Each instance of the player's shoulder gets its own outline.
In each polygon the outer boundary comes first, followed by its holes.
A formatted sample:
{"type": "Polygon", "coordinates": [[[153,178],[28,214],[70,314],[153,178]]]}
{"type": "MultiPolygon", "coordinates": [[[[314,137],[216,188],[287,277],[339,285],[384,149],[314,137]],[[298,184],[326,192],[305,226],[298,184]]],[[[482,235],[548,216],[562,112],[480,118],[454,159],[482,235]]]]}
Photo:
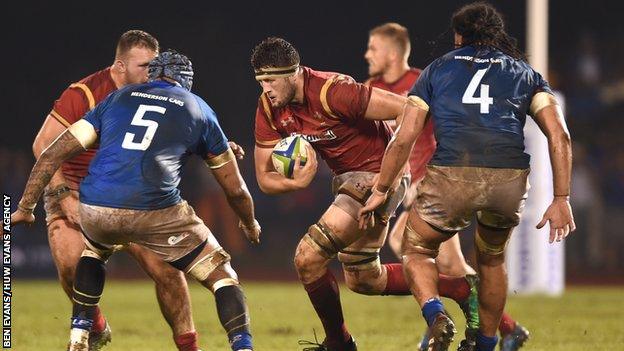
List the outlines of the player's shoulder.
{"type": "Polygon", "coordinates": [[[107,68],[100,70],[69,85],[66,91],[74,91],[85,97],[85,100],[88,104],[90,110],[98,103],[106,97],[107,95],[116,90],[116,86],[110,74],[110,69],[108,66],[107,68]]]}
{"type": "Polygon", "coordinates": [[[342,82],[355,83],[355,80],[351,76],[337,72],[327,71],[320,71],[314,70],[308,67],[303,67],[304,73],[308,88],[313,92],[320,91],[329,87],[332,83],[342,82]]]}

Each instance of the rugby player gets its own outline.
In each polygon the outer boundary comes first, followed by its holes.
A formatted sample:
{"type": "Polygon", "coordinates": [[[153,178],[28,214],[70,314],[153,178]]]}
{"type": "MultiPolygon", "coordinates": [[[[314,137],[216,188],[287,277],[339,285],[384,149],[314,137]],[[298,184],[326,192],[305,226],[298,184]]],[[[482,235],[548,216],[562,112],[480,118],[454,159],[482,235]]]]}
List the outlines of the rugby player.
{"type": "MultiPolygon", "coordinates": [[[[45,120],[33,143],[33,149],[36,159],[61,134],[72,124],[77,121],[110,93],[129,84],[144,83],[147,79],[147,65],[158,53],[159,43],[153,36],[141,30],[131,30],[122,34],[116,46],[115,60],[112,65],[70,85],[55,102],[53,108],[45,120]]],[[[81,182],[87,174],[88,167],[97,150],[96,146],[64,162],[60,170],[55,173],[44,193],[44,200],[50,250],[56,266],[60,282],[67,296],[71,299],[73,282],[76,266],[85,247],[80,227],[78,191],[81,182]]],[[[181,272],[164,263],[146,249],[130,243],[126,248],[127,252],[134,257],[147,274],[154,280],[159,304],[164,317],[172,329],[174,341],[180,351],[197,351],[197,336],[193,323],[186,280],[181,272]]],[[[98,350],[111,340],[110,327],[98,308],[96,308],[90,340],[91,350],[98,350]]]]}
{"type": "Polygon", "coordinates": [[[240,218],[240,226],[252,242],[259,241],[260,227],[254,216],[253,201],[239,172],[235,157],[217,121],[216,115],[202,99],[190,92],[193,76],[192,64],[186,57],[173,51],[166,51],[149,62],[149,83],[129,85],[112,93],[80,120],[70,126],[42,154],[34,167],[17,210],[12,216],[13,224],[35,221],[32,212],[44,188],[63,161],[99,143],[99,147],[89,167],[89,173],[81,183],[79,213],[86,246],[76,268],[72,295],[73,305],[69,350],[88,350],[89,333],[94,322],[105,279],[105,263],[117,246],[132,243],[142,246],[172,266],[191,275],[214,293],[219,318],[228,335],[232,350],[252,350],[248,311],[236,274],[229,264],[230,257],[223,249],[209,230],[179,194],[180,169],[190,153],[197,154],[204,159],[224,191],[231,206],[240,218]]]}
{"type": "Polygon", "coordinates": [[[254,48],[251,59],[256,78],[262,89],[255,118],[255,164],[257,181],[262,191],[269,194],[280,194],[307,187],[315,175],[318,164],[316,152],[325,160],[335,175],[332,186],[335,199],[317,223],[309,227],[297,247],[294,260],[298,275],[324,327],[326,337],[322,344],[317,346],[317,350],[356,350],[356,343],[345,326],[336,279],[326,266],[335,256],[342,262],[346,285],[357,293],[372,295],[410,295],[400,264],[380,265],[379,251],[385,240],[388,220],[403,198],[408,180],[407,176],[400,180],[383,208],[377,212],[378,224],[367,230],[359,230],[357,220],[357,212],[368,196],[383,155],[383,150],[391,138],[391,131],[381,119],[396,119],[406,101],[405,97],[357,83],[350,77],[336,73],[316,71],[301,65],[298,51],[284,39],[271,37],[264,40],[254,48]],[[308,149],[308,160],[302,168],[297,160],[292,178],[286,178],[275,171],[271,160],[272,148],[283,138],[293,134],[301,134],[310,142],[314,150],[308,149]]]}
{"type": "Polygon", "coordinates": [[[438,272],[434,260],[442,243],[469,225],[474,213],[478,220],[475,237],[479,275],[479,304],[480,326],[476,336],[476,349],[480,351],[494,350],[498,340],[496,332],[506,300],[507,278],[504,263],[505,248],[512,230],[518,223],[528,189],[529,155],[524,152],[523,128],[527,114],[531,115],[548,139],[553,174],[554,198],[537,227],[550,223],[550,242],[560,241],[575,229],[569,198],[571,163],[570,137],[560,108],[547,82],[525,62],[523,54],[517,49],[515,40],[506,33],[501,15],[489,4],[479,2],[464,6],[454,13],[451,21],[457,49],[437,59],[426,68],[410,93],[397,133],[386,149],[380,176],[365,207],[359,211],[361,228],[368,226],[374,210],[384,203],[409,156],[412,147],[429,117],[433,119],[437,148],[418,187],[416,201],[411,210],[403,239],[403,262],[412,289],[430,329],[430,349],[447,350],[455,332],[453,323],[444,311],[437,289],[438,272]]]}
{"type": "MultiPolygon", "coordinates": [[[[369,78],[365,84],[406,96],[421,74],[421,70],[409,66],[408,61],[411,46],[408,29],[397,23],[386,23],[373,28],[369,33],[369,39],[365,56],[368,66],[369,78]]],[[[451,239],[441,244],[439,253],[435,260],[439,273],[438,288],[441,296],[454,299],[460,306],[466,319],[466,339],[462,346],[464,351],[468,351],[474,344],[474,337],[479,325],[477,291],[478,277],[473,269],[466,261],[462,253],[458,235],[454,235],[451,239]]],[[[428,119],[423,130],[416,140],[408,161],[410,167],[411,183],[403,203],[403,209],[389,233],[388,242],[395,255],[401,260],[401,243],[409,213],[418,185],[424,176],[427,164],[433,155],[436,147],[432,120],[428,119]]],[[[516,351],[529,337],[528,331],[504,312],[499,327],[499,331],[503,340],[501,351],[516,351]]],[[[421,345],[421,350],[426,350],[429,341],[426,334],[421,345]]],[[[385,122],[395,128],[396,124],[393,120],[385,122]]]]}

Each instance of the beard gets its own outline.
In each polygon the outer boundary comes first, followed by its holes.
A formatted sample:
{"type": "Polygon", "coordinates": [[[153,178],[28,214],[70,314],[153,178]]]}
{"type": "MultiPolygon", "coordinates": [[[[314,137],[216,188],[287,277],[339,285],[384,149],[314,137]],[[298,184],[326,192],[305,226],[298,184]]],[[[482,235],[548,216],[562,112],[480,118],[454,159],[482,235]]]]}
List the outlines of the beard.
{"type": "Polygon", "coordinates": [[[271,100],[271,103],[274,108],[280,108],[284,107],[290,103],[291,103],[295,96],[296,90],[296,88],[294,84],[293,85],[288,87],[288,89],[285,94],[284,98],[278,101],[274,100],[271,100]]]}

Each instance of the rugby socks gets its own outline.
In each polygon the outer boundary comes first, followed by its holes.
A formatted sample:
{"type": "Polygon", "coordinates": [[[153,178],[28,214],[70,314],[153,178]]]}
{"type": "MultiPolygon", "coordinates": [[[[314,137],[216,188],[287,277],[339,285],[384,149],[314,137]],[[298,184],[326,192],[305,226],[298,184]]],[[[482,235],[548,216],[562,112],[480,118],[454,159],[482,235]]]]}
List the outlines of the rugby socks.
{"type": "MultiPolygon", "coordinates": [[[[457,302],[461,302],[468,298],[470,294],[470,286],[464,277],[451,277],[443,274],[439,274],[438,283],[438,288],[440,296],[450,298],[457,302]]],[[[387,272],[387,283],[382,295],[411,295],[411,293],[403,271],[402,264],[398,263],[394,263],[390,264],[384,264],[387,272]]]]}
{"type": "Polygon", "coordinates": [[[99,329],[103,318],[97,306],[103,290],[105,275],[105,267],[103,261],[90,257],[84,256],[80,258],[76,270],[72,295],[73,305],[71,324],[69,350],[82,350],[87,345],[90,331],[94,329],[94,320],[97,318],[96,324],[99,329]]]}
{"type": "Polygon", "coordinates": [[[392,263],[382,265],[386,268],[387,276],[387,283],[382,295],[412,295],[404,275],[403,270],[402,264],[398,263],[392,263]]]}
{"type": "Polygon", "coordinates": [[[470,286],[465,277],[451,277],[443,274],[439,274],[438,281],[438,288],[440,296],[450,298],[457,302],[463,302],[469,297],[470,293],[470,286]]]}
{"type": "Polygon", "coordinates": [[[103,332],[106,327],[106,320],[101,311],[99,307],[100,306],[96,306],[94,311],[93,320],[93,325],[91,329],[91,332],[95,333],[99,333],[103,332]]]}
{"type": "Polygon", "coordinates": [[[334,276],[328,269],[325,274],[314,282],[303,285],[315,310],[321,321],[326,334],[326,345],[332,349],[340,349],[344,344],[350,340],[351,336],[347,330],[344,320],[340,299],[338,285],[334,276]]]}
{"type": "Polygon", "coordinates": [[[422,308],[422,314],[426,321],[428,326],[431,326],[435,320],[436,315],[439,313],[444,313],[444,308],[440,299],[438,298],[431,298],[425,302],[422,308]]]}
{"type": "Polygon", "coordinates": [[[227,333],[230,345],[232,350],[249,350],[253,349],[252,342],[252,338],[249,330],[250,316],[246,305],[244,293],[240,285],[229,285],[217,289],[214,294],[216,303],[217,311],[221,324],[227,333]]]}
{"type": "Polygon", "coordinates": [[[516,326],[516,321],[511,318],[511,316],[504,312],[503,312],[499,326],[499,330],[501,335],[504,336],[511,333],[515,330],[516,326]]]}
{"type": "Polygon", "coordinates": [[[193,331],[187,333],[176,336],[174,336],[174,341],[179,351],[199,351],[198,342],[198,336],[197,332],[193,331]]]}
{"type": "Polygon", "coordinates": [[[98,259],[84,255],[80,259],[76,268],[72,298],[73,302],[72,325],[74,329],[74,320],[79,321],[89,321],[89,331],[95,323],[99,329],[103,319],[97,305],[101,296],[103,290],[105,278],[105,263],[98,259]]]}
{"type": "Polygon", "coordinates": [[[482,334],[481,331],[478,331],[476,337],[476,351],[494,351],[496,346],[498,342],[498,338],[496,335],[492,337],[489,337],[482,334]]]}

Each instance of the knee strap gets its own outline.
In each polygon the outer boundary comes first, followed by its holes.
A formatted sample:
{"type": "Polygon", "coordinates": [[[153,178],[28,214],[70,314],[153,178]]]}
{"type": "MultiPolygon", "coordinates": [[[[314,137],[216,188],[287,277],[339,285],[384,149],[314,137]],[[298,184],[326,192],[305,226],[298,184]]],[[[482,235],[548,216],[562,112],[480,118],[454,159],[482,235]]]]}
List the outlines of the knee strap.
{"type": "Polygon", "coordinates": [[[491,256],[498,256],[503,254],[509,241],[509,234],[502,243],[498,244],[488,242],[482,238],[478,231],[475,234],[475,245],[479,253],[484,254],[491,256]]]}
{"type": "Polygon", "coordinates": [[[379,256],[379,249],[368,249],[364,248],[359,251],[342,250],[338,257],[339,261],[343,264],[343,269],[346,271],[361,271],[375,269],[381,266],[379,256]]]}
{"type": "Polygon", "coordinates": [[[404,255],[408,255],[412,253],[425,255],[435,259],[439,252],[439,248],[440,244],[434,244],[427,241],[423,239],[421,235],[412,228],[408,222],[406,225],[404,234],[403,239],[403,245],[404,255]]]}
{"type": "Polygon", "coordinates": [[[316,251],[324,257],[330,259],[336,256],[337,253],[346,246],[342,241],[321,222],[319,222],[309,227],[308,232],[304,237],[304,240],[317,250],[316,251]]]}
{"type": "Polygon", "coordinates": [[[223,248],[219,247],[200,259],[188,269],[187,273],[189,274],[199,281],[203,281],[207,279],[210,274],[218,267],[223,264],[230,261],[230,256],[223,248]]]}

